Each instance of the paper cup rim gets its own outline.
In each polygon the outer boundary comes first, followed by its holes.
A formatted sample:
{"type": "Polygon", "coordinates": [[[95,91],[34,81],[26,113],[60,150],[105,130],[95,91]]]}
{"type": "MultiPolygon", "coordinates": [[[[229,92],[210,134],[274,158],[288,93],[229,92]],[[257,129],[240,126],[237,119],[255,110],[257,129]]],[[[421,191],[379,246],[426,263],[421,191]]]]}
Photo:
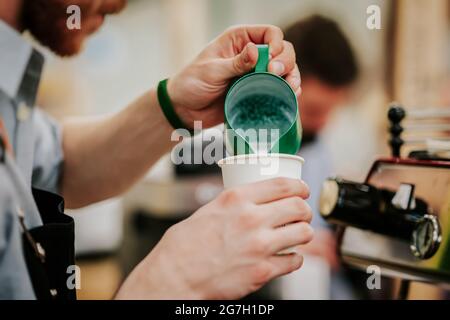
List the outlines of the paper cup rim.
{"type": "Polygon", "coordinates": [[[290,159],[298,161],[302,164],[304,164],[305,160],[301,157],[296,155],[284,154],[279,154],[270,153],[266,154],[246,154],[234,156],[227,157],[222,159],[217,163],[219,167],[222,167],[227,164],[234,164],[236,160],[245,159],[266,158],[290,159]]]}

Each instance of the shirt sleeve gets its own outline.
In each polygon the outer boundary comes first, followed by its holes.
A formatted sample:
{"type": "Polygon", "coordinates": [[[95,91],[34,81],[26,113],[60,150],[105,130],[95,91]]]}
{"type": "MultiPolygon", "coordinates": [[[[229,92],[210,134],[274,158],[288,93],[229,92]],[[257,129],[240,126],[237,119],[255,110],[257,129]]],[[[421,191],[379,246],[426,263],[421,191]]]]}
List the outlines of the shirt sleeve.
{"type": "Polygon", "coordinates": [[[63,163],[62,136],[62,130],[60,125],[53,119],[37,108],[33,111],[34,139],[34,154],[32,178],[32,183],[33,187],[56,193],[60,193],[60,180],[63,163]]]}

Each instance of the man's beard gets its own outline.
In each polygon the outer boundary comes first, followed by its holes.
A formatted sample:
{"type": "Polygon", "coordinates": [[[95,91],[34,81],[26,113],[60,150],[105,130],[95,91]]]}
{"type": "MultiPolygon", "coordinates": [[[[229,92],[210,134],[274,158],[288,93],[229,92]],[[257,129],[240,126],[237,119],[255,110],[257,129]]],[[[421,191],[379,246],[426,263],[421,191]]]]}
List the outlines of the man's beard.
{"type": "Polygon", "coordinates": [[[57,0],[24,0],[22,20],[23,28],[28,31],[43,45],[47,47],[60,56],[69,56],[78,53],[81,47],[81,34],[80,30],[69,30],[66,25],[66,20],[67,16],[65,16],[67,4],[57,0]]]}
{"type": "Polygon", "coordinates": [[[73,1],[80,7],[81,15],[81,29],[69,29],[66,24],[67,20],[69,16],[66,12],[69,2],[61,0],[24,0],[22,15],[22,28],[29,31],[41,44],[47,47],[60,56],[70,56],[79,52],[86,37],[97,30],[102,24],[105,15],[118,13],[126,6],[127,0],[102,1],[93,3],[92,0],[83,0],[73,1]]]}

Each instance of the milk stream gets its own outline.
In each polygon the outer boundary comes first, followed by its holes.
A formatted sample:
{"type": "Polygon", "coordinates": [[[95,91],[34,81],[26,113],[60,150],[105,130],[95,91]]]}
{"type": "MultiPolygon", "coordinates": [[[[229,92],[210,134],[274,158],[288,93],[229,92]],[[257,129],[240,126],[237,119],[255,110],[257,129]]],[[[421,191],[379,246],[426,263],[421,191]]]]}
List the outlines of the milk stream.
{"type": "Polygon", "coordinates": [[[267,94],[258,94],[243,99],[236,104],[233,108],[232,116],[230,119],[233,128],[242,135],[243,135],[254,152],[260,154],[265,154],[269,153],[274,145],[283,134],[288,131],[291,125],[295,121],[289,106],[283,100],[275,96],[267,94]]]}

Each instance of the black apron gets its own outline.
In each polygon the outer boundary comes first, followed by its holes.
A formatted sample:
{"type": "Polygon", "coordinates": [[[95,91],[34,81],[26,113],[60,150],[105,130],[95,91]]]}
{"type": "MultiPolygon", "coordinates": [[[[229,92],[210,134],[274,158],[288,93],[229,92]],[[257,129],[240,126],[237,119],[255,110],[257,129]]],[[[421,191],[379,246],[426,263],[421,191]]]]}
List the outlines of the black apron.
{"type": "MultiPolygon", "coordinates": [[[[35,294],[36,298],[42,300],[76,300],[76,291],[74,277],[75,268],[74,249],[74,219],[64,214],[64,199],[58,195],[48,192],[36,189],[32,189],[33,196],[39,211],[43,225],[28,230],[24,224],[24,212],[19,212],[19,218],[22,229],[22,239],[25,259],[35,294]]],[[[5,131],[1,117],[0,119],[0,164],[4,162],[7,150],[5,131]]]]}
{"type": "Polygon", "coordinates": [[[33,189],[33,195],[41,216],[44,225],[28,230],[24,229],[23,235],[24,253],[29,273],[37,299],[50,300],[76,300],[76,291],[73,279],[75,262],[74,255],[74,219],[64,214],[64,202],[63,198],[55,194],[37,189],[33,189]]]}

